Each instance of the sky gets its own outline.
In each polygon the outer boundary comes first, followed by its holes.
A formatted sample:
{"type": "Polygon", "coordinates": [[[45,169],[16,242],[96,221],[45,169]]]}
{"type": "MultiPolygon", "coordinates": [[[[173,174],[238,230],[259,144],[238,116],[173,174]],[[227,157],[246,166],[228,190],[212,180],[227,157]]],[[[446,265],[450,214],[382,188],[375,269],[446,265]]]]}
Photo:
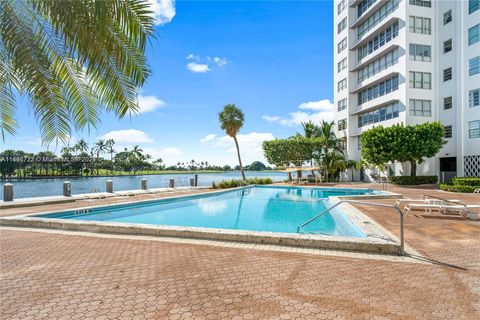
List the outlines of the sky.
{"type": "MultiPolygon", "coordinates": [[[[233,140],[221,130],[218,121],[218,113],[226,103],[234,103],[245,113],[245,123],[238,136],[243,163],[248,164],[256,160],[265,161],[261,147],[261,141],[288,137],[301,131],[301,121],[333,119],[333,5],[331,1],[189,1],[151,0],[156,20],[156,35],[147,48],[147,58],[153,73],[139,93],[140,114],[120,120],[110,113],[102,114],[101,123],[97,128],[72,133],[71,146],[82,137],[92,145],[97,139],[113,138],[117,143],[114,149],[119,150],[137,145],[156,159],[160,157],[168,164],[190,161],[207,161],[212,164],[238,164],[233,140]]],[[[42,146],[39,127],[29,108],[27,98],[18,101],[17,116],[21,125],[15,136],[8,136],[1,143],[0,150],[17,149],[33,152],[47,149],[59,153],[62,146],[42,146]]]]}

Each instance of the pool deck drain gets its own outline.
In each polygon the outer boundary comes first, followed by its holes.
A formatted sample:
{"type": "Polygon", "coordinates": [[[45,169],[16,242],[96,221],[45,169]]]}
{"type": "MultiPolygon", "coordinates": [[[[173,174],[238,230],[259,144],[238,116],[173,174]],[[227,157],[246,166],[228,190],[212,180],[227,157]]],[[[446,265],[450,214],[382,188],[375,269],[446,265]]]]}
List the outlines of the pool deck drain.
{"type": "Polygon", "coordinates": [[[402,256],[384,253],[371,253],[359,251],[301,247],[295,246],[289,246],[228,241],[174,237],[158,236],[99,233],[82,231],[71,231],[55,229],[34,228],[26,227],[12,227],[0,226],[0,231],[10,231],[37,232],[53,234],[71,235],[100,238],[121,239],[143,241],[154,241],[184,244],[211,246],[242,249],[247,250],[258,250],[284,252],[325,256],[331,256],[351,258],[367,259],[388,261],[413,263],[430,264],[429,260],[407,245],[405,249],[405,254],[402,256]]]}

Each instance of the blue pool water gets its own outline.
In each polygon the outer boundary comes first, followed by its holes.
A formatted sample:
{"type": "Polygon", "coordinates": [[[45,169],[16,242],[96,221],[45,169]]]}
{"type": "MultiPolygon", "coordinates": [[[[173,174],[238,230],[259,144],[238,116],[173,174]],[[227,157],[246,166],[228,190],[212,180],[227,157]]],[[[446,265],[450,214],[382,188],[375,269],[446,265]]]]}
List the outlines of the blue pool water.
{"type": "MultiPolygon", "coordinates": [[[[234,190],[212,194],[194,195],[182,198],[172,199],[161,199],[140,203],[122,204],[91,209],[89,213],[80,213],[73,211],[69,211],[58,213],[38,215],[39,217],[79,220],[102,221],[159,225],[182,226],[241,230],[297,233],[297,227],[332,205],[328,200],[328,196],[373,194],[377,191],[367,189],[317,188],[258,186],[239,190],[234,190]]],[[[341,236],[366,237],[362,231],[347,218],[337,207],[302,229],[302,233],[314,233],[341,236]]]]}

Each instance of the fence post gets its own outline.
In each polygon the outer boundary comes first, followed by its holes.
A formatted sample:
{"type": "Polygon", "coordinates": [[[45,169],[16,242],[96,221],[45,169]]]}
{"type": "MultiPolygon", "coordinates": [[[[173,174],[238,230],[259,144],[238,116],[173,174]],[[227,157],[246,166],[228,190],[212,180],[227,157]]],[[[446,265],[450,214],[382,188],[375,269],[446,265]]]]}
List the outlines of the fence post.
{"type": "Polygon", "coordinates": [[[71,197],[71,182],[69,181],[64,181],[63,186],[63,196],[67,197],[71,197]]]}
{"type": "Polygon", "coordinates": [[[198,174],[195,174],[194,177],[194,186],[198,186],[198,174]]]}
{"type": "Polygon", "coordinates": [[[175,180],[172,178],[170,178],[169,181],[169,188],[174,188],[175,186],[175,180]]]}
{"type": "Polygon", "coordinates": [[[142,190],[146,190],[148,189],[147,186],[147,178],[146,180],[145,178],[141,180],[141,188],[142,190]]]}
{"type": "Polygon", "coordinates": [[[193,177],[191,178],[190,179],[190,186],[195,186],[195,178],[193,177]]]}
{"type": "Polygon", "coordinates": [[[13,201],[14,194],[13,189],[13,184],[11,183],[5,183],[3,187],[3,200],[4,202],[13,201]]]}
{"type": "Polygon", "coordinates": [[[107,180],[106,183],[106,192],[109,193],[113,193],[113,181],[111,180],[107,180]]]}

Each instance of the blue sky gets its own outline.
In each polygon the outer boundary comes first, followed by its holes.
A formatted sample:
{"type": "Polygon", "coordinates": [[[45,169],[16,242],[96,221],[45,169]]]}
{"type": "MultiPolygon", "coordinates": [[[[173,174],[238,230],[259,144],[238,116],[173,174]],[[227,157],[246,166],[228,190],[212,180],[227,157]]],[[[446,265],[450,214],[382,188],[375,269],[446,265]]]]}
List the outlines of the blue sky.
{"type": "MultiPolygon", "coordinates": [[[[186,1],[154,0],[158,21],[156,36],[146,53],[153,73],[138,96],[142,114],[120,120],[109,114],[104,114],[99,128],[72,134],[72,143],[82,137],[92,144],[96,139],[113,137],[117,142],[117,150],[137,144],[155,157],[162,157],[168,164],[193,160],[219,164],[237,164],[233,140],[225,135],[219,127],[217,114],[226,103],[234,103],[245,112],[246,122],[239,135],[240,147],[245,163],[263,159],[260,145],[262,140],[287,137],[301,130],[300,121],[327,119],[332,118],[333,78],[332,17],[333,5],[330,1],[186,1]]],[[[32,115],[28,110],[27,99],[23,99],[19,104],[17,116],[22,126],[15,137],[7,136],[0,149],[21,149],[34,152],[46,148],[41,146],[39,129],[32,115]]],[[[48,148],[53,151],[61,149],[52,145],[48,148]]]]}

